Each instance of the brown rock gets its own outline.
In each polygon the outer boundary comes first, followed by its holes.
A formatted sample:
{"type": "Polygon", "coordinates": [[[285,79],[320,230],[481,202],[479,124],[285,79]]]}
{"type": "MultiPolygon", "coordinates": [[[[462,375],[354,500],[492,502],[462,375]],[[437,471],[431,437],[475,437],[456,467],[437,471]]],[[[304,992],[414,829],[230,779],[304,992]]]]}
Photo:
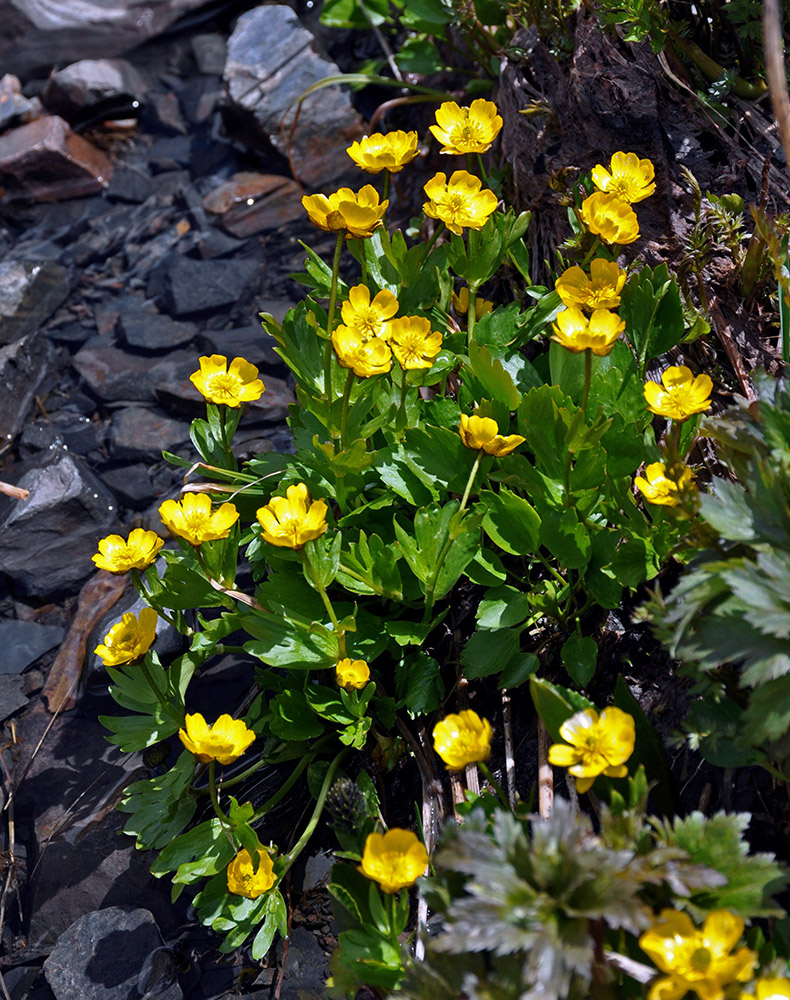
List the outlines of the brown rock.
{"type": "Polygon", "coordinates": [[[288,183],[288,179],[280,175],[263,174],[256,172],[239,172],[220,184],[203,198],[203,205],[207,211],[213,214],[223,214],[240,202],[249,203],[250,199],[254,200],[258,198],[269,194],[288,183]]]}
{"type": "Polygon", "coordinates": [[[225,230],[234,236],[244,238],[266,230],[277,229],[305,216],[300,188],[295,181],[281,177],[282,183],[268,193],[260,197],[236,203],[223,215],[222,224],[225,230]]]}
{"type": "Polygon", "coordinates": [[[112,172],[112,163],[106,155],[71,130],[67,122],[57,116],[47,116],[0,135],[0,174],[13,179],[9,184],[10,194],[33,200],[56,200],[90,194],[100,190],[108,181],[112,172]]]}

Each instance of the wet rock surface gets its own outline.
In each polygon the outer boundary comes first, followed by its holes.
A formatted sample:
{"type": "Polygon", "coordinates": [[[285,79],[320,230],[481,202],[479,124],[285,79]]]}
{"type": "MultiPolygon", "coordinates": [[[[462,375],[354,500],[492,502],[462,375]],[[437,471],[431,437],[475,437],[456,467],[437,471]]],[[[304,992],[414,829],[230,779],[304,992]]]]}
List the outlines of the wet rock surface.
{"type": "MultiPolygon", "coordinates": [[[[303,267],[302,239],[322,254],[331,250],[332,236],[315,231],[303,215],[300,185],[332,186],[350,166],[344,148],[363,128],[347,91],[334,87],[302,111],[294,148],[295,177],[284,154],[279,120],[290,101],[319,76],[337,69],[289,7],[261,8],[252,0],[80,0],[16,0],[0,17],[0,99],[0,480],[28,498],[0,497],[0,719],[4,740],[18,740],[4,758],[13,771],[15,844],[0,818],[0,853],[13,849],[21,910],[9,895],[0,954],[0,972],[14,1000],[76,1000],[120,997],[199,1000],[243,994],[271,998],[284,961],[281,996],[321,996],[326,970],[329,915],[322,915],[318,938],[308,917],[294,916],[294,950],[272,954],[256,978],[217,954],[217,936],[197,923],[186,893],[172,905],[169,882],[149,875],[153,856],[136,851],[116,805],[128,783],[153,774],[139,754],[123,754],[109,743],[97,717],[122,712],[107,694],[108,676],[94,649],[121,614],[142,607],[134,589],[92,564],[98,538],[141,525],[164,532],[157,511],[164,498],[177,496],[186,471],[162,460],[163,449],[194,460],[188,422],[206,411],[204,401],[189,379],[203,353],[242,356],[258,366],[267,391],[243,415],[235,440],[238,456],[294,448],[284,420],[295,399],[292,381],[258,320],[260,311],[281,319],[303,292],[288,276],[303,267]],[[255,14],[249,39],[274,55],[261,77],[267,97],[242,103],[237,67],[230,66],[229,39],[255,14]]],[[[234,711],[250,689],[250,659],[231,655],[205,667],[189,691],[198,712],[234,711]]],[[[185,649],[183,637],[161,621],[155,647],[165,663],[185,649]]],[[[282,775],[262,776],[262,795],[271,796],[282,775]]],[[[283,837],[290,835],[292,817],[282,816],[283,837]]],[[[0,806],[9,791],[0,773],[0,806]]]]}

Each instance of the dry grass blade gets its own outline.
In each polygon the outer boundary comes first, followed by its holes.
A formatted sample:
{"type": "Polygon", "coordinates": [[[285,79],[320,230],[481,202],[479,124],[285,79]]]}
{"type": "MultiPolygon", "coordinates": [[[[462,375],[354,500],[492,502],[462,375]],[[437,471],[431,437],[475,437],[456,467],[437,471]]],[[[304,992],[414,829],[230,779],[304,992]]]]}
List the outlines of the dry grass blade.
{"type": "Polygon", "coordinates": [[[780,8],[778,0],[764,0],[763,15],[763,35],[766,75],[773,109],[778,125],[786,162],[790,165],[790,97],[787,86],[782,37],[780,8]]]}

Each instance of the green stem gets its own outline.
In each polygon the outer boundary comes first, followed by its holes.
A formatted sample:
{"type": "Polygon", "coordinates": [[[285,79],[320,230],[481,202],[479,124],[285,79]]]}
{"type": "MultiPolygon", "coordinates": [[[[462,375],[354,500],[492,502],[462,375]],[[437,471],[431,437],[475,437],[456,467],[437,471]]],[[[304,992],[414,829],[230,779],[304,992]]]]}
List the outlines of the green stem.
{"type": "Polygon", "coordinates": [[[297,843],[288,854],[283,857],[285,863],[280,875],[280,882],[282,880],[308,842],[313,833],[322,813],[326,797],[342,758],[348,751],[344,747],[335,757],[330,764],[321,787],[313,813],[297,843]]]}
{"type": "Polygon", "coordinates": [[[306,573],[308,574],[321,598],[338,639],[338,650],[340,659],[344,658],[346,654],[345,632],[341,628],[332,604],[325,587],[321,585],[316,576],[309,560],[303,549],[299,549],[298,553],[306,573]]]}
{"type": "Polygon", "coordinates": [[[337,234],[332,266],[332,275],[330,295],[328,310],[324,362],[324,395],[327,400],[331,400],[332,394],[331,373],[332,343],[331,338],[333,330],[335,311],[336,307],[339,267],[345,233],[341,231],[337,234]]]}
{"type": "Polygon", "coordinates": [[[601,245],[601,236],[596,236],[595,240],[591,248],[580,265],[583,269],[589,263],[595,253],[601,245]]]}
{"type": "Polygon", "coordinates": [[[426,259],[440,235],[444,232],[445,226],[443,222],[439,222],[433,234],[427,242],[425,255],[426,259]]]}
{"type": "Polygon", "coordinates": [[[383,201],[387,200],[389,196],[390,184],[391,176],[389,171],[385,170],[382,198],[381,200],[383,201]]]}
{"type": "Polygon", "coordinates": [[[227,412],[228,408],[226,404],[219,404],[218,409],[221,431],[222,445],[226,463],[226,468],[230,471],[238,471],[238,466],[231,445],[231,441],[228,434],[227,417],[227,412]]]}
{"type": "Polygon", "coordinates": [[[465,510],[472,487],[484,453],[483,453],[482,449],[477,452],[476,458],[467,481],[459,509],[462,513],[465,510]]]}
{"type": "Polygon", "coordinates": [[[478,152],[477,158],[481,174],[483,181],[487,187],[490,186],[489,180],[485,169],[483,160],[482,155],[478,152]]]}
{"type": "Polygon", "coordinates": [[[350,395],[354,379],[354,371],[350,368],[348,371],[342,399],[340,422],[340,447],[342,451],[345,446],[346,428],[350,395]]]}
{"type": "Polygon", "coordinates": [[[467,154],[467,170],[470,174],[473,172],[474,160],[473,154],[471,152],[467,154]]]}
{"type": "Polygon", "coordinates": [[[584,385],[581,406],[582,411],[586,414],[591,384],[592,368],[592,352],[590,348],[586,348],[584,353],[585,355],[585,362],[584,385]]]}
{"type": "Polygon", "coordinates": [[[401,375],[400,394],[398,410],[396,420],[396,425],[400,430],[401,426],[401,419],[405,412],[405,406],[408,386],[406,379],[406,371],[401,368],[401,375]]]}
{"type": "Polygon", "coordinates": [[[494,790],[502,805],[509,811],[510,807],[509,801],[500,785],[494,777],[487,764],[481,761],[478,766],[491,786],[494,790]]]}
{"type": "Polygon", "coordinates": [[[468,301],[467,338],[467,354],[472,341],[476,320],[476,310],[477,286],[470,284],[468,287],[469,300],[468,301]]]}
{"type": "Polygon", "coordinates": [[[154,601],[142,575],[139,570],[133,568],[131,571],[131,579],[135,590],[139,597],[140,597],[156,611],[158,615],[179,631],[180,631],[176,618],[167,610],[160,607],[158,602],[154,601]]]}
{"type": "Polygon", "coordinates": [[[285,797],[304,771],[314,759],[315,754],[313,753],[301,757],[297,765],[289,777],[271,797],[261,806],[256,810],[251,818],[250,823],[254,822],[262,818],[266,813],[270,811],[285,797]]]}
{"type": "Polygon", "coordinates": [[[209,790],[212,806],[216,816],[224,827],[229,824],[228,817],[224,814],[219,805],[217,788],[215,776],[216,760],[211,760],[209,764],[208,772],[209,790]]]}

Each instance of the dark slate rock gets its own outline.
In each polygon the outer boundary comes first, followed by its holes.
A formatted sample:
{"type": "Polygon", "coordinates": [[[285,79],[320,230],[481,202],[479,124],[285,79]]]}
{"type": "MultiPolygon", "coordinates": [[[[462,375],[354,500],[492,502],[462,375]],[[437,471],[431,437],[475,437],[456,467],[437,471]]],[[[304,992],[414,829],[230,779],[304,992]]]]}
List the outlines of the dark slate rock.
{"type": "Polygon", "coordinates": [[[199,70],[202,74],[221,76],[224,70],[227,54],[226,40],[219,34],[202,34],[193,36],[191,40],[192,51],[199,70]]]}
{"type": "Polygon", "coordinates": [[[108,470],[101,473],[102,480],[124,506],[134,510],[141,510],[146,508],[150,503],[154,495],[154,490],[149,475],[147,466],[141,463],[126,464],[122,467],[108,470]]]}
{"type": "Polygon", "coordinates": [[[104,110],[131,108],[136,111],[143,100],[147,89],[143,80],[131,64],[122,59],[86,59],[72,63],[50,77],[42,95],[43,104],[50,110],[72,122],[85,120],[104,110]]]}
{"type": "Polygon", "coordinates": [[[0,623],[0,648],[3,652],[0,662],[0,674],[18,674],[42,655],[60,644],[65,634],[62,627],[51,625],[43,625],[33,622],[13,620],[0,623]]]}
{"type": "Polygon", "coordinates": [[[0,349],[0,441],[9,442],[20,432],[34,404],[36,395],[49,368],[50,349],[46,336],[38,330],[22,337],[0,349]]]}
{"type": "MultiPolygon", "coordinates": [[[[22,94],[21,83],[17,77],[11,74],[6,74],[0,81],[0,131],[15,125],[29,121],[41,113],[41,105],[37,98],[29,99],[22,94]]],[[[222,70],[217,71],[221,74],[222,70]]]]}
{"type": "Polygon", "coordinates": [[[189,374],[197,369],[197,360],[193,351],[180,350],[174,351],[155,361],[149,357],[128,353],[114,347],[88,343],[75,355],[72,362],[91,390],[103,401],[156,401],[158,387],[188,378],[189,374]]]}
{"type": "MultiPolygon", "coordinates": [[[[214,353],[223,355],[231,359],[235,357],[242,357],[257,367],[283,365],[282,359],[273,351],[277,341],[259,325],[251,325],[230,330],[205,330],[201,336],[210,343],[214,353]]],[[[290,307],[290,303],[268,302],[262,304],[264,310],[271,312],[280,323],[285,313],[290,307]]]]}
{"type": "Polygon", "coordinates": [[[150,165],[155,172],[169,171],[188,166],[191,160],[192,152],[191,139],[186,135],[160,137],[154,142],[149,158],[150,165]]]}
{"type": "Polygon", "coordinates": [[[324,188],[346,175],[353,175],[346,147],[365,133],[362,120],[354,108],[348,90],[339,86],[323,87],[302,104],[298,123],[289,146],[287,139],[299,99],[312,84],[339,73],[338,66],[313,51],[313,35],[303,27],[294,11],[288,5],[261,5],[240,16],[228,43],[228,55],[224,73],[232,106],[243,120],[255,123],[265,139],[284,155],[290,154],[297,175],[306,185],[324,188]]]}
{"type": "Polygon", "coordinates": [[[203,312],[235,304],[245,299],[256,290],[261,278],[261,263],[251,260],[197,260],[180,256],[165,259],[158,268],[154,284],[161,287],[161,297],[165,308],[171,315],[179,317],[203,312]]]}
{"type": "Polygon", "coordinates": [[[107,197],[113,200],[134,203],[143,203],[153,192],[153,185],[150,175],[140,167],[119,162],[115,167],[112,177],[106,191],[107,197]]]}
{"type": "Polygon", "coordinates": [[[79,345],[84,343],[91,337],[96,335],[96,331],[95,326],[87,326],[76,322],[48,329],[46,332],[48,338],[57,343],[62,343],[70,345],[79,345]]]}
{"type": "Polygon", "coordinates": [[[116,499],[78,457],[63,453],[57,460],[33,469],[22,476],[17,485],[30,491],[28,500],[15,502],[0,522],[0,568],[10,577],[17,592],[23,595],[54,598],[65,593],[73,593],[95,569],[90,557],[96,552],[97,539],[118,529],[116,499]]]}
{"type": "Polygon", "coordinates": [[[166,315],[141,311],[121,314],[119,320],[119,330],[128,345],[137,349],[152,352],[163,352],[190,342],[196,336],[196,326],[188,322],[176,322],[166,315]]]}
{"type": "MultiPolygon", "coordinates": [[[[303,928],[295,928],[289,935],[287,956],[285,955],[284,975],[282,981],[281,1000],[300,1000],[305,994],[320,997],[325,993],[326,968],[327,958],[314,935],[303,928]]],[[[280,940],[277,946],[278,959],[282,961],[284,953],[284,943],[280,940]]]]}
{"type": "Polygon", "coordinates": [[[138,407],[129,407],[118,411],[114,414],[111,422],[109,440],[113,458],[118,460],[125,459],[133,460],[159,458],[163,450],[174,451],[188,442],[190,425],[184,422],[171,419],[161,412],[138,407]]]}
{"type": "Polygon", "coordinates": [[[0,261],[0,345],[7,344],[37,330],[59,307],[70,293],[71,279],[68,270],[51,261],[17,260],[0,261]]]}
{"type": "Polygon", "coordinates": [[[12,715],[27,704],[28,699],[24,691],[24,678],[10,676],[3,673],[0,677],[0,722],[12,715]]]}
{"type": "Polygon", "coordinates": [[[204,5],[207,0],[146,0],[145,6],[125,0],[104,0],[87,5],[66,0],[46,4],[36,0],[14,0],[13,4],[3,4],[3,16],[0,20],[0,65],[24,79],[28,79],[38,70],[43,70],[45,76],[54,64],[62,65],[75,59],[112,57],[127,52],[159,34],[184,13],[204,5]]]}
{"type": "Polygon", "coordinates": [[[143,115],[143,125],[150,131],[158,131],[163,130],[170,133],[185,135],[190,131],[181,114],[180,106],[177,96],[171,92],[151,91],[148,96],[143,115]]]}
{"type": "Polygon", "coordinates": [[[193,124],[199,125],[208,119],[218,105],[224,89],[220,75],[198,77],[187,81],[180,89],[179,93],[181,105],[185,118],[193,124]]]}
{"type": "Polygon", "coordinates": [[[162,945],[161,937],[153,916],[148,910],[115,906],[89,913],[75,921],[60,937],[44,964],[45,976],[58,1000],[131,1000],[139,996],[137,982],[141,967],[150,953],[162,945]]]}

